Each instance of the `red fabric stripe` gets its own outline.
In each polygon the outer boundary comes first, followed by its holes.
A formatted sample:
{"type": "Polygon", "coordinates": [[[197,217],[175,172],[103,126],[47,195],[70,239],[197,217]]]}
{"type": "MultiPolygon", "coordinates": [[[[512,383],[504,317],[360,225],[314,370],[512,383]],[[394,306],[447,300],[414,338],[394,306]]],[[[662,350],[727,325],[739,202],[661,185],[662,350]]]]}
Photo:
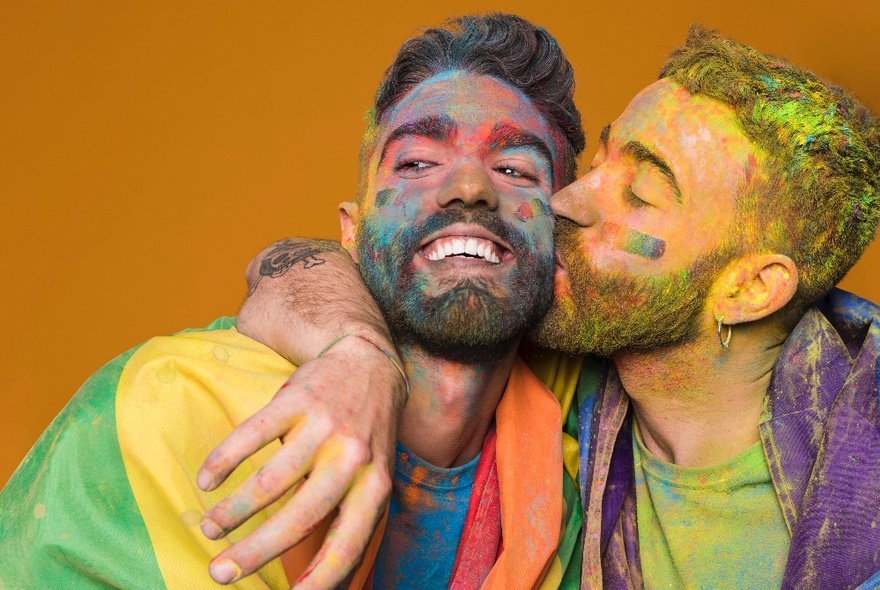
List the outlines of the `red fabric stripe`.
{"type": "Polygon", "coordinates": [[[479,590],[492,568],[501,550],[501,502],[496,460],[496,433],[494,425],[485,439],[475,477],[464,528],[455,561],[449,588],[456,590],[479,590]]]}

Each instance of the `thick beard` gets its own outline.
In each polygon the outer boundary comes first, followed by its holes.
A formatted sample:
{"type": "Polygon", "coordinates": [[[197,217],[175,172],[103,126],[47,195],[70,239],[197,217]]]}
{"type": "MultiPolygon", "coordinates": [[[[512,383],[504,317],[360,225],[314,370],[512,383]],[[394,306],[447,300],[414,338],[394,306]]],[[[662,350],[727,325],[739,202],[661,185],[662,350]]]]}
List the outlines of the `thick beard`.
{"type": "Polygon", "coordinates": [[[412,342],[429,353],[457,362],[470,364],[495,361],[504,355],[517,340],[537,324],[549,307],[552,297],[552,273],[554,262],[552,251],[539,253],[532,251],[518,231],[507,225],[490,211],[442,210],[424,222],[395,236],[392,247],[379,251],[367,237],[373,235],[369,219],[363,220],[359,233],[358,256],[362,276],[384,315],[395,338],[400,342],[412,342]],[[422,278],[413,271],[412,262],[418,254],[419,244],[425,236],[457,222],[473,223],[485,227],[510,245],[516,258],[517,266],[503,296],[477,279],[465,278],[448,282],[440,295],[426,296],[422,278]]]}
{"type": "Polygon", "coordinates": [[[702,257],[682,272],[654,277],[641,277],[599,272],[593,268],[579,237],[577,226],[566,220],[558,220],[556,227],[556,246],[566,263],[571,285],[571,297],[557,297],[544,319],[531,336],[539,345],[572,353],[583,353],[609,357],[621,352],[647,351],[691,342],[696,338],[709,290],[716,275],[734,257],[730,249],[717,249],[702,257]]]}

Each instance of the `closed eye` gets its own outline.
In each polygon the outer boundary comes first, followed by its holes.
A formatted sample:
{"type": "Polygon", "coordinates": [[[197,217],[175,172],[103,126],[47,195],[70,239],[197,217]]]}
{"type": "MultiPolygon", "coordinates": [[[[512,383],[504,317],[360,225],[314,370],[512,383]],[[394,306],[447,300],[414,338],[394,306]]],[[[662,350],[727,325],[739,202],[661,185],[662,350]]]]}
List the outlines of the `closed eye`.
{"type": "Polygon", "coordinates": [[[631,206],[637,208],[650,207],[651,204],[643,200],[636,195],[633,191],[631,187],[626,187],[624,194],[626,202],[631,206]]]}

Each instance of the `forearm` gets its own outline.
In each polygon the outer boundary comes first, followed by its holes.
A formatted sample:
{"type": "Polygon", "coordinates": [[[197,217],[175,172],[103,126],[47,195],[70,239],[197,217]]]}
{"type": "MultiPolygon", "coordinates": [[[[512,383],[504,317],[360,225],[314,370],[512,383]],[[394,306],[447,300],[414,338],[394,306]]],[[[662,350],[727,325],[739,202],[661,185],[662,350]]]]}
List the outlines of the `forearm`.
{"type": "Polygon", "coordinates": [[[296,238],[274,243],[258,254],[250,263],[247,270],[249,293],[239,313],[237,327],[244,334],[265,344],[298,365],[314,358],[332,341],[344,334],[356,334],[369,339],[393,354],[395,349],[386,324],[350,255],[336,241],[296,238]]]}
{"type": "Polygon", "coordinates": [[[248,575],[302,540],[338,505],[338,512],[322,550],[308,567],[304,586],[337,588],[359,561],[386,506],[391,489],[397,421],[406,398],[407,384],[385,322],[349,254],[338,243],[297,238],[273,244],[254,259],[247,272],[250,291],[239,316],[238,329],[301,365],[267,405],[238,426],[207,458],[196,479],[201,490],[215,490],[242,462],[272,440],[280,439],[283,447],[229,496],[217,503],[202,517],[201,528],[207,538],[218,540],[289,491],[298,490],[268,521],[215,557],[209,566],[213,579],[225,584],[237,575],[248,575]],[[326,353],[312,360],[330,345],[326,353]]]}

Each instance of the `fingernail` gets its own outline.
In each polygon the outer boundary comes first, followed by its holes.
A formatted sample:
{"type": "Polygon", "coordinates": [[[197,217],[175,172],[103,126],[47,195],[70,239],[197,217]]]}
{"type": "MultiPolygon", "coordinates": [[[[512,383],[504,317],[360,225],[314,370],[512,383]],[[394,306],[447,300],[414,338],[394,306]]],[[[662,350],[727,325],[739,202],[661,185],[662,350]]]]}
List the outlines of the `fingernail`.
{"type": "Polygon", "coordinates": [[[209,518],[203,518],[200,523],[200,527],[203,534],[210,539],[215,540],[221,537],[225,533],[214,521],[209,518]]]}
{"type": "Polygon", "coordinates": [[[241,575],[241,570],[236,563],[231,560],[226,559],[212,564],[209,567],[209,572],[212,578],[217,582],[221,584],[226,584],[235,580],[241,575]]]}
{"type": "Polygon", "coordinates": [[[206,471],[203,471],[198,474],[197,479],[197,484],[200,489],[204,491],[210,491],[213,483],[213,479],[210,473],[206,471]]]}

